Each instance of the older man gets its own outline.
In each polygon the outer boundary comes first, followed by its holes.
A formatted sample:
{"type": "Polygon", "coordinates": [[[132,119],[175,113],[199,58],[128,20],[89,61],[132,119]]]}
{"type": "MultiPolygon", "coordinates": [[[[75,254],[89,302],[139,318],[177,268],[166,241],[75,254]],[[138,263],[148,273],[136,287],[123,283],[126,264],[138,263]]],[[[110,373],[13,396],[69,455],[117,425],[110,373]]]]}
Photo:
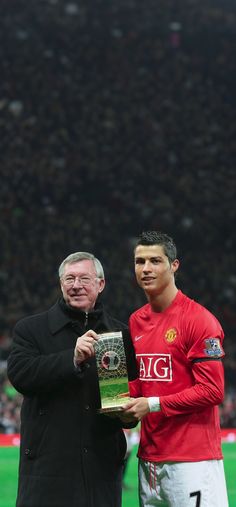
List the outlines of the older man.
{"type": "Polygon", "coordinates": [[[100,398],[94,350],[94,344],[98,338],[98,334],[107,331],[122,331],[126,351],[129,356],[129,380],[135,379],[136,371],[134,354],[126,325],[113,318],[97,300],[105,285],[104,273],[100,261],[91,254],[84,252],[70,254],[60,265],[59,274],[62,296],[47,312],[25,318],[17,323],[14,332],[13,346],[8,363],[8,376],[15,388],[24,395],[21,416],[21,439],[19,481],[16,507],[121,507],[122,472],[126,448],[121,419],[99,414],[100,398]]]}

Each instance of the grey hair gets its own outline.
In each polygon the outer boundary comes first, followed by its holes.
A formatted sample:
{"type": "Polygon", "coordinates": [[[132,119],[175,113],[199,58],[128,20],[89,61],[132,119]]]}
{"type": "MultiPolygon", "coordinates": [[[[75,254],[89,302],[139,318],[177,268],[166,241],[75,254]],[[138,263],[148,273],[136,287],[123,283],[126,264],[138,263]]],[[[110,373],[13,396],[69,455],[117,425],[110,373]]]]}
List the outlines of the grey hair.
{"type": "Polygon", "coordinates": [[[104,272],[103,267],[101,263],[93,254],[86,252],[76,252],[71,254],[64,259],[60,265],[58,271],[60,280],[63,277],[64,273],[64,269],[66,264],[71,264],[84,260],[91,260],[93,261],[96,272],[98,278],[102,279],[106,278],[104,276],[104,272]]]}

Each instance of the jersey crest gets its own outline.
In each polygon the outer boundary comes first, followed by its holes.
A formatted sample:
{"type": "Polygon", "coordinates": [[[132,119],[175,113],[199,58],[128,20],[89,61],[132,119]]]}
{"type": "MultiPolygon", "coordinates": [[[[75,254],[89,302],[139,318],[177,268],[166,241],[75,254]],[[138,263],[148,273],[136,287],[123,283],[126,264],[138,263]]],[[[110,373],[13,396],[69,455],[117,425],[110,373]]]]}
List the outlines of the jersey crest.
{"type": "Polygon", "coordinates": [[[168,329],[165,335],[165,340],[166,338],[167,343],[169,343],[169,344],[174,342],[177,336],[177,330],[175,328],[172,328],[168,329]]]}

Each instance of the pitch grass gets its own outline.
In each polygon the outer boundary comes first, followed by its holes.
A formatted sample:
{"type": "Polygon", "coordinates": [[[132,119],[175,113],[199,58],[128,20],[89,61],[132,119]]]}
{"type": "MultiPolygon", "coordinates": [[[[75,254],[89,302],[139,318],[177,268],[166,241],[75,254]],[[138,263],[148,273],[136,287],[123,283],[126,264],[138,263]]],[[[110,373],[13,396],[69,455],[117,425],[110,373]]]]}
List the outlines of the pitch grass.
{"type": "MultiPolygon", "coordinates": [[[[15,507],[15,502],[17,483],[19,449],[15,447],[0,447],[0,507],[15,507]]],[[[224,460],[229,500],[229,507],[236,507],[236,443],[223,444],[224,460]]],[[[125,483],[128,489],[124,489],[122,507],[138,507],[137,480],[137,462],[136,455],[137,447],[135,447],[132,452],[128,465],[125,477],[125,483]]]]}

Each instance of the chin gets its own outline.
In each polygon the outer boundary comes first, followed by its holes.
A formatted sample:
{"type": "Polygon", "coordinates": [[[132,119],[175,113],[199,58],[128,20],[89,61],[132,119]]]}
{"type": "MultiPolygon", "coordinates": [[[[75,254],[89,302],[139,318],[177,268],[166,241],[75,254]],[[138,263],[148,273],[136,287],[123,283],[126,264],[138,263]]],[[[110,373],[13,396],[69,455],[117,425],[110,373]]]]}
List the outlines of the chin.
{"type": "Polygon", "coordinates": [[[152,294],[156,292],[156,287],[149,285],[151,286],[144,286],[143,289],[146,294],[152,294]]]}
{"type": "Polygon", "coordinates": [[[71,301],[67,304],[73,308],[82,309],[84,308],[84,305],[80,302],[75,301],[71,301]]]}
{"type": "Polygon", "coordinates": [[[155,283],[154,285],[151,281],[150,283],[144,283],[142,286],[143,290],[150,290],[152,291],[156,289],[155,283]]]}

